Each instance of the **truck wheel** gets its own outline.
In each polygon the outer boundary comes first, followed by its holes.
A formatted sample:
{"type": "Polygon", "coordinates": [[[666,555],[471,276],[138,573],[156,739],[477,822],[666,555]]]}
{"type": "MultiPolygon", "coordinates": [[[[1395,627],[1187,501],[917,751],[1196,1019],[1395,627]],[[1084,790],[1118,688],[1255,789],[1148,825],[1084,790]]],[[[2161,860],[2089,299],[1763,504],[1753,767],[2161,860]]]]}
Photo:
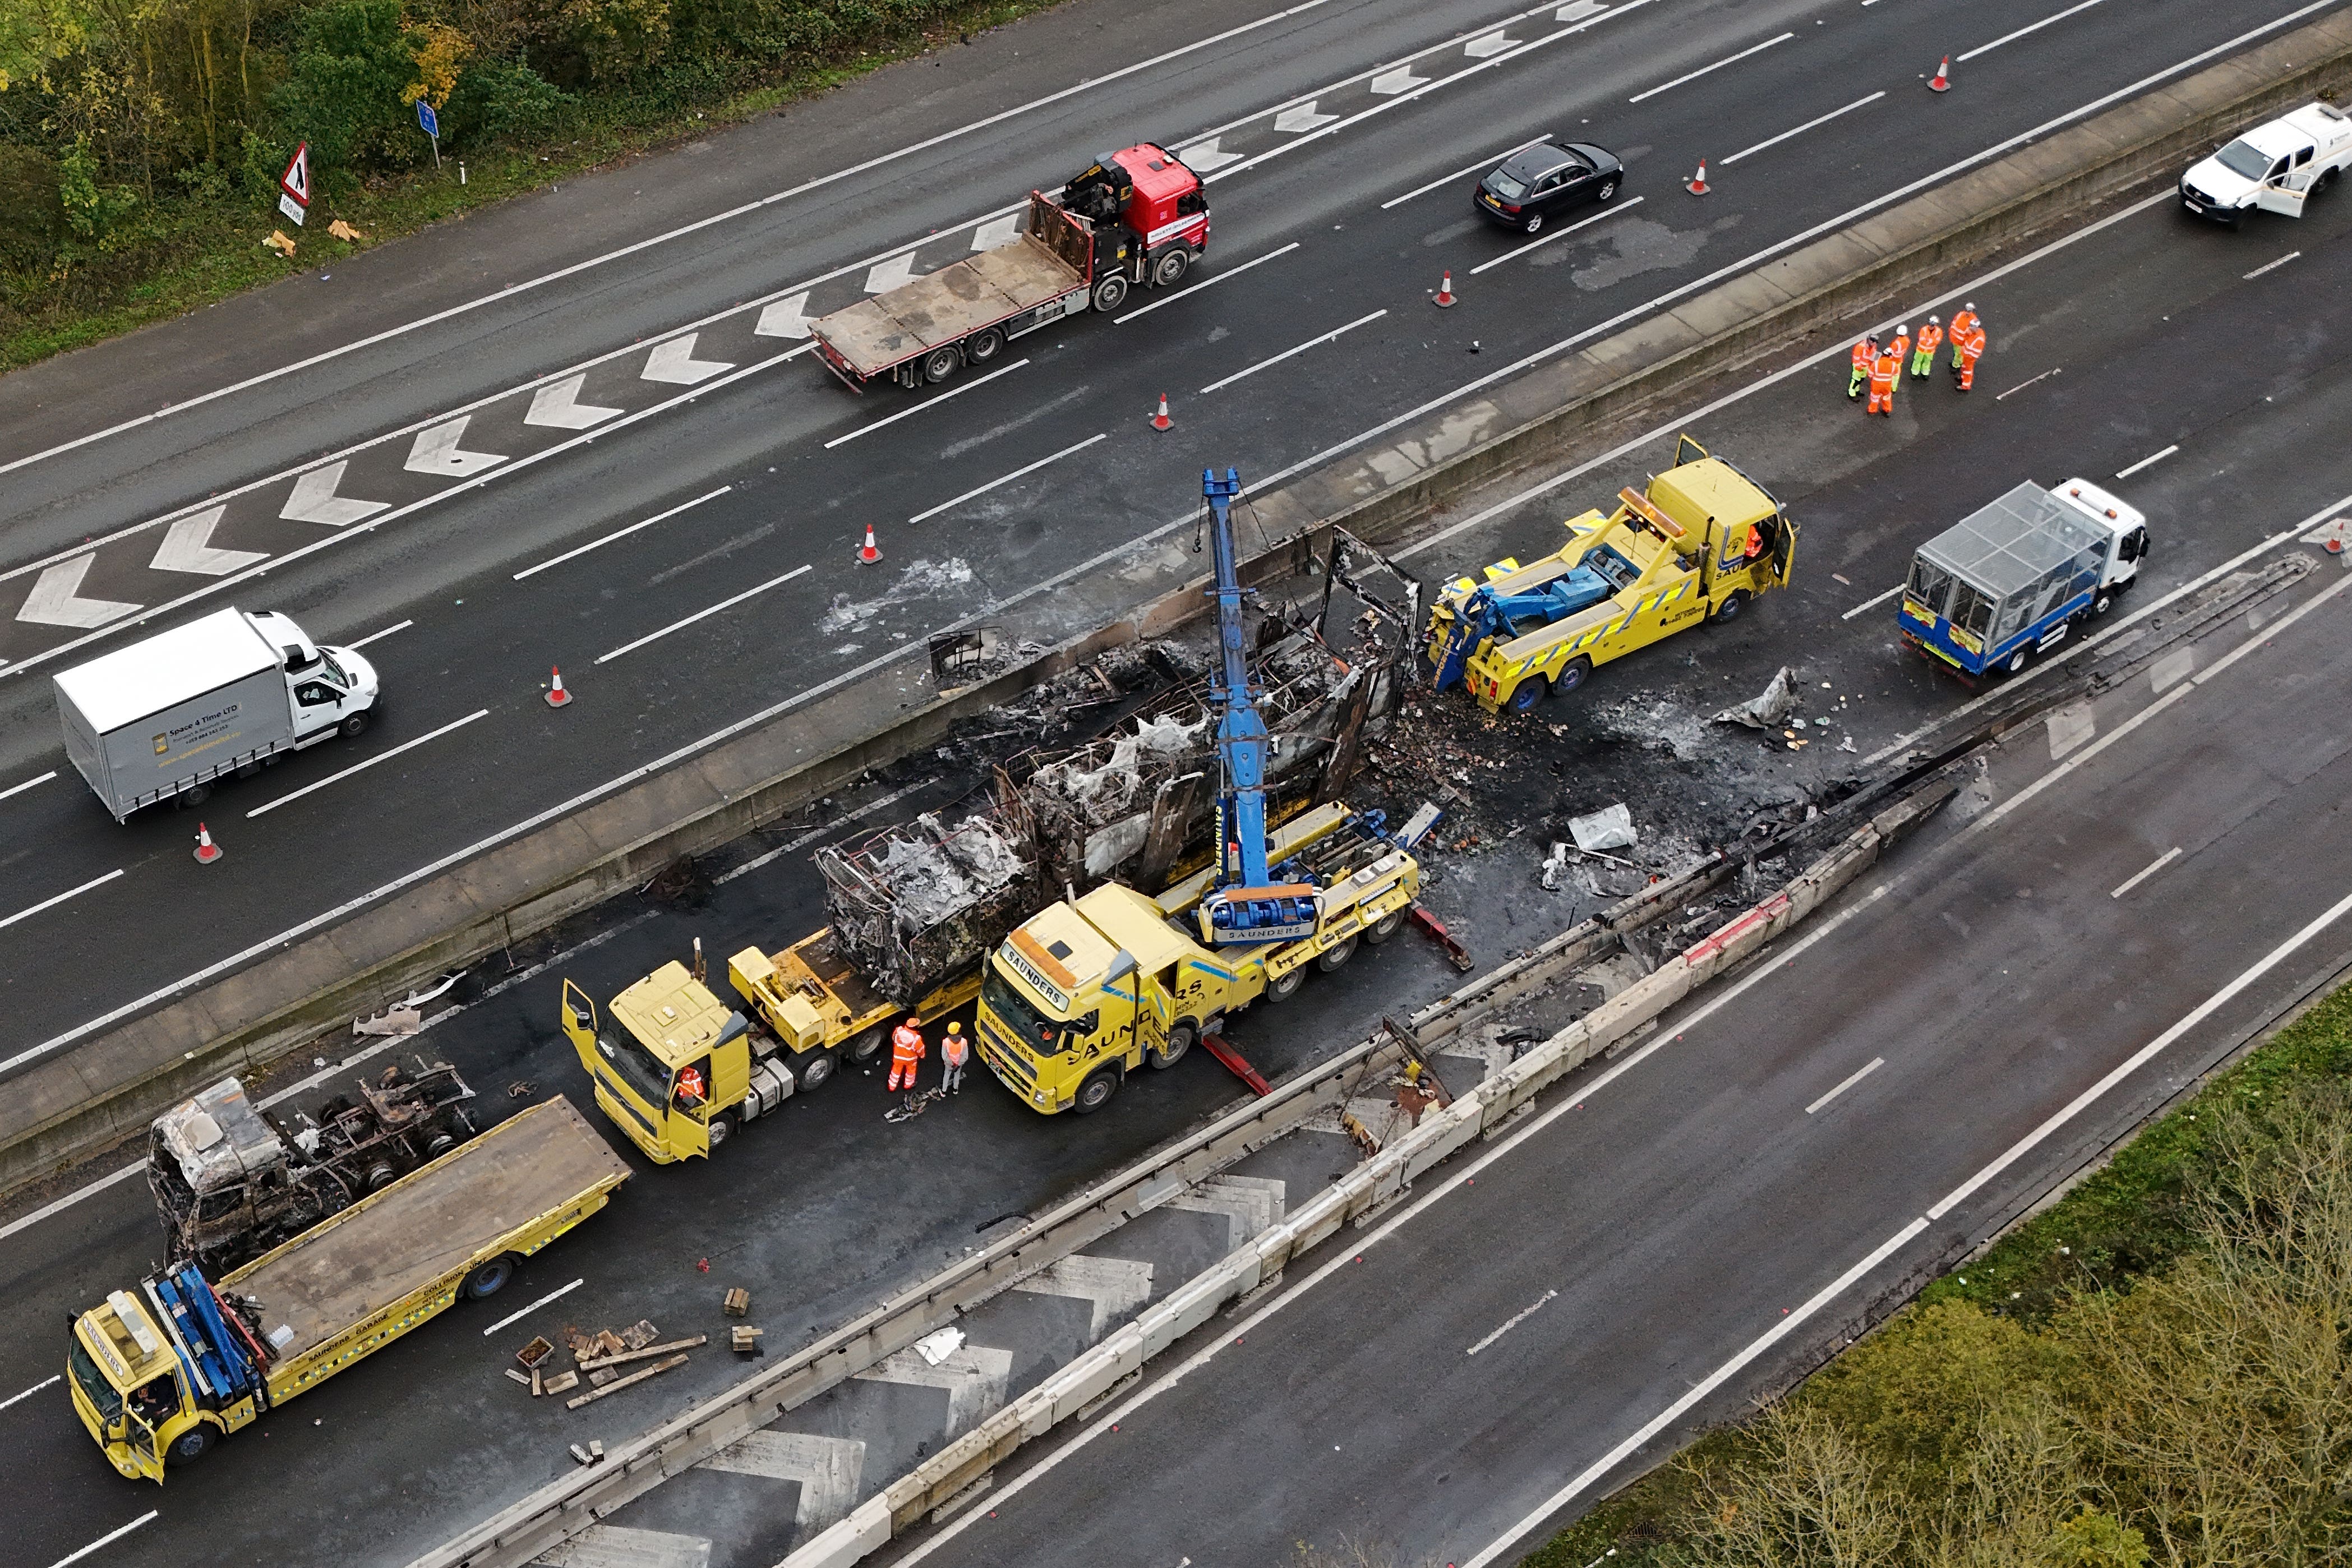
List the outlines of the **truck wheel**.
{"type": "Polygon", "coordinates": [[[2095,616],[2104,616],[2113,604],[2114,596],[2112,590],[2103,586],[2098,592],[2091,607],[2091,613],[2095,616]]]}
{"type": "Polygon", "coordinates": [[[995,358],[1004,346],[1005,340],[1002,332],[992,327],[974,334],[964,342],[963,355],[967,363],[982,364],[995,358]]]}
{"type": "Polygon", "coordinates": [[[1735,590],[1713,613],[1709,618],[1718,624],[1735,621],[1743,611],[1748,595],[1745,590],[1735,590]]]}
{"type": "Polygon", "coordinates": [[[200,784],[182,792],[174,797],[176,805],[182,809],[191,809],[204,805],[211,796],[213,787],[207,784],[200,784]]]}
{"type": "Polygon", "coordinates": [[[1393,937],[1402,928],[1406,917],[1405,910],[1400,909],[1378,920],[1362,933],[1364,942],[1372,945],[1380,945],[1393,937]]]}
{"type": "Polygon", "coordinates": [[[1296,994],[1303,983],[1305,973],[1303,965],[1269,980],[1264,993],[1265,998],[1272,1003],[1286,1000],[1296,994]]]}
{"type": "Polygon", "coordinates": [[[883,1026],[877,1026],[853,1038],[845,1048],[851,1059],[861,1063],[871,1060],[879,1053],[885,1041],[886,1030],[883,1026]]]}
{"type": "Polygon", "coordinates": [[[1153,264],[1152,277],[1155,287],[1171,287],[1181,281],[1189,268],[1192,258],[1188,249],[1179,246],[1163,253],[1153,264]]]}
{"type": "Polygon", "coordinates": [[[933,351],[922,363],[922,378],[928,383],[936,384],[947,381],[962,366],[962,355],[959,349],[950,345],[933,351]]]}
{"type": "Polygon", "coordinates": [[[1199,1032],[1197,1026],[1188,1021],[1180,1021],[1171,1026],[1162,1047],[1153,1049],[1147,1052],[1147,1060],[1154,1069],[1163,1070],[1172,1067],[1184,1057],[1197,1037],[1199,1032]]]}
{"type": "Polygon", "coordinates": [[[805,1092],[820,1087],[832,1079],[838,1065],[831,1052],[818,1051],[811,1054],[800,1066],[794,1074],[798,1090],[805,1092]]]}
{"type": "Polygon", "coordinates": [[[1118,1087],[1118,1078],[1111,1068],[1105,1068],[1097,1069],[1083,1080],[1075,1096],[1072,1109],[1080,1115],[1090,1114],[1100,1109],[1111,1100],[1118,1087]]]}
{"type": "Polygon", "coordinates": [[[482,1300],[495,1294],[508,1283],[515,1271],[515,1260],[511,1255],[503,1254],[478,1266],[467,1275],[461,1288],[461,1293],[470,1300],[482,1300]]]}
{"type": "Polygon", "coordinates": [[[714,1155],[730,1140],[735,1131],[735,1118],[733,1112],[720,1112],[711,1118],[708,1125],[708,1141],[709,1152],[714,1155]]]}
{"type": "Polygon", "coordinates": [[[1580,656],[1564,665],[1558,674],[1551,678],[1549,685],[1551,693],[1556,696],[1566,696],[1580,688],[1589,677],[1592,668],[1589,657],[1580,656]]]}
{"type": "Polygon", "coordinates": [[[344,719],[339,727],[339,732],[345,739],[355,738],[364,731],[368,725],[369,715],[364,712],[352,714],[344,719]]]}
{"type": "Polygon", "coordinates": [[[1506,705],[1513,713],[1525,713],[1533,710],[1548,692],[1549,685],[1544,678],[1537,676],[1529,679],[1524,679],[1514,688],[1507,700],[1506,705]]]}
{"type": "Polygon", "coordinates": [[[183,1433],[169,1444],[165,1455],[167,1468],[177,1468],[193,1465],[207,1455],[213,1448],[216,1434],[208,1425],[198,1425],[183,1433]]]}
{"type": "Polygon", "coordinates": [[[1357,949],[1358,939],[1352,936],[1318,955],[1316,961],[1318,967],[1327,973],[1338,970],[1347,963],[1357,949]]]}
{"type": "Polygon", "coordinates": [[[2030,643],[2019,647],[2001,666],[2002,670],[2011,677],[2023,671],[2030,663],[2034,646],[2030,643]]]}
{"type": "Polygon", "coordinates": [[[1123,303],[1129,289],[1128,280],[1124,276],[1113,274],[1099,280],[1093,292],[1092,304],[1096,310],[1107,313],[1117,310],[1123,303]]]}

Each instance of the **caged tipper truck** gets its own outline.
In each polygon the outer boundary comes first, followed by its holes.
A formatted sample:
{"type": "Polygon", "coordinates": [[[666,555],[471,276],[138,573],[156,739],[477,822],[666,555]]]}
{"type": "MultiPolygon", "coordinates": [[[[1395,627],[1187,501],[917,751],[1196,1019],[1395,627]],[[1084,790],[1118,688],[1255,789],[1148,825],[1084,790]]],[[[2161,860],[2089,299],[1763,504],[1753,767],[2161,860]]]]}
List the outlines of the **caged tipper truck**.
{"type": "Polygon", "coordinates": [[[1528,566],[1509,558],[1485,569],[1483,584],[1463,577],[1439,590],[1423,646],[1437,690],[1461,684],[1487,710],[1529,711],[1549,693],[1563,695],[1579,688],[1596,667],[1705,621],[1729,622],[1756,596],[1789,583],[1798,527],[1769,491],[1733,465],[1684,436],[1673,468],[1652,478],[1645,489],[1622,489],[1614,512],[1588,511],[1565,522],[1570,540],[1561,550],[1528,566]]]}
{"type": "Polygon", "coordinates": [[[560,1097],[520,1112],[262,1255],[215,1279],[193,1261],[172,1265],[73,1317],[66,1377],[73,1407],[112,1466],[124,1476],[155,1480],[204,1457],[215,1443],[466,1300],[488,1297],[508,1283],[518,1265],[604,1206],[630,1170],[568,1101],[560,1097]]]}
{"type": "Polygon", "coordinates": [[[1086,310],[1115,311],[1134,285],[1172,288],[1203,258],[1210,227],[1207,196],[1200,179],[1174,155],[1155,144],[1143,143],[1101,156],[1055,195],[1032,192],[1024,230],[1011,243],[979,253],[809,323],[825,366],[855,392],[884,378],[910,388],[946,381],[966,365],[981,366],[997,358],[1012,339],[1086,310]]]}
{"type": "Polygon", "coordinates": [[[1246,661],[1243,605],[1229,510],[1240,480],[1230,468],[1223,478],[1203,473],[1213,547],[1222,674],[1212,689],[1219,718],[1218,861],[1156,899],[1114,881],[1046,908],[1012,931],[990,957],[982,984],[974,1037],[993,1075],[1034,1111],[1099,1110],[1137,1067],[1171,1068],[1196,1042],[1219,1032],[1226,1016],[1259,1000],[1279,1001],[1296,993],[1309,967],[1337,970],[1364,943],[1381,944],[1401,929],[1420,887],[1420,868],[1405,844],[1383,833],[1379,813],[1353,815],[1336,803],[1318,806],[1269,832],[1265,800],[1266,731],[1246,661]]]}
{"type": "Polygon", "coordinates": [[[1896,616],[1905,645],[1970,682],[1990,674],[2016,674],[2039,654],[2056,648],[2132,586],[2150,547],[2145,516],[2120,499],[2083,479],[2074,479],[2053,490],[2022,482],[1922,545],[1914,557],[1896,616]]]}

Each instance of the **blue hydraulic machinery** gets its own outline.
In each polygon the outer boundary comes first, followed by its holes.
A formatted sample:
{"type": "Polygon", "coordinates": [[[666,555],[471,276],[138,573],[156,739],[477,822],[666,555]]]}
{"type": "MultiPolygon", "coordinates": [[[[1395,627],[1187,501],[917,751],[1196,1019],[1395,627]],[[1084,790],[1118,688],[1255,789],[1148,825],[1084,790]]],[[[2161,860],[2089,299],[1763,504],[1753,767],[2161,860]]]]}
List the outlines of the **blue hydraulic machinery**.
{"type": "Polygon", "coordinates": [[[1319,913],[1313,884],[1301,882],[1273,884],[1268,859],[1265,788],[1268,734],[1248,665],[1242,608],[1250,593],[1240,585],[1230,507],[1241,488],[1237,471],[1230,466],[1222,479],[1212,468],[1203,471],[1203,497],[1209,510],[1214,576],[1209,594],[1216,603],[1221,662],[1211,686],[1211,698],[1219,711],[1217,743],[1222,774],[1217,813],[1220,850],[1219,887],[1203,900],[1202,918],[1213,942],[1247,943],[1292,941],[1314,932],[1319,913]]]}
{"type": "Polygon", "coordinates": [[[1608,597],[1616,589],[1610,579],[1590,566],[1580,566],[1534,593],[1498,595],[1490,586],[1481,586],[1461,605],[1433,656],[1434,689],[1443,691],[1462,681],[1467,662],[1490,637],[1513,637],[1561,620],[1608,597]]]}

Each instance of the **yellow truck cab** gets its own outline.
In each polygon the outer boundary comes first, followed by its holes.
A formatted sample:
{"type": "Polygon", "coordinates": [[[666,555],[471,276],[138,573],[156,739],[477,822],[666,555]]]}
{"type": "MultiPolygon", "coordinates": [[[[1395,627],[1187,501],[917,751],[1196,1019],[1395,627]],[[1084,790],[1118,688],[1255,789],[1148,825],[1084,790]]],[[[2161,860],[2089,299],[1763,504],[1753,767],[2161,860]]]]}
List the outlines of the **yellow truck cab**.
{"type": "Polygon", "coordinates": [[[975,1035],[980,1054],[998,1079],[1035,1111],[1091,1113],[1108,1101],[1129,1072],[1147,1062],[1156,1069],[1173,1066],[1202,1034],[1218,1031],[1225,1016],[1262,998],[1279,1001],[1296,993],[1309,965],[1337,970],[1362,942],[1381,943],[1400,929],[1421,882],[1414,858],[1377,832],[1377,819],[1352,818],[1341,805],[1328,805],[1305,812],[1268,837],[1271,859],[1297,862],[1309,879],[1318,916],[1313,933],[1296,941],[1249,946],[1209,947],[1205,931],[1182,922],[1198,912],[1216,872],[1206,869],[1155,899],[1118,884],[1107,884],[1073,901],[1057,901],[1016,929],[992,955],[982,976],[975,1035]]]}
{"type": "Polygon", "coordinates": [[[1645,489],[1622,489],[1614,512],[1590,511],[1568,521],[1569,543],[1530,566],[1508,558],[1485,569],[1483,584],[1463,577],[1442,588],[1434,603],[1423,647],[1439,690],[1461,683],[1488,710],[1527,711],[1548,695],[1572,692],[1596,667],[1706,620],[1730,621],[1757,595],[1789,583],[1797,527],[1765,488],[1685,437],[1678,443],[1676,466],[1651,479],[1645,489]]]}
{"type": "Polygon", "coordinates": [[[740,1124],[780,1105],[796,1088],[793,1075],[752,1060],[750,1021],[719,998],[684,963],[672,960],[612,998],[602,1024],[593,1002],[569,979],[562,985],[562,1026],[593,1080],[596,1104],[651,1160],[663,1164],[709,1153],[724,1143],[740,1124]]]}

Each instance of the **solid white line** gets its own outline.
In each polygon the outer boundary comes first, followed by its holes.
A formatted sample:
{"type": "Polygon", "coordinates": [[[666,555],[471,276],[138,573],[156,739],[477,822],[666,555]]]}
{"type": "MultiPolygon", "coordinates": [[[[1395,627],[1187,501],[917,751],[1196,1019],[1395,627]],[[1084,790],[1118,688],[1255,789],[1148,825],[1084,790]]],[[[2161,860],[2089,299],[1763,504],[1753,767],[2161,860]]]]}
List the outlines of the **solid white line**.
{"type": "Polygon", "coordinates": [[[91,1554],[158,1518],[159,1510],[151,1510],[139,1518],[61,1559],[58,1560],[50,1568],[67,1568],[70,1564],[83,1560],[91,1554]]]}
{"type": "Polygon", "coordinates": [[[2040,1144],[2113,1088],[2310,942],[2352,910],[2352,896],[2348,894],[2214,994],[2149,1044],[2111,1071],[1928,1210],[1927,1218],[1939,1220],[1996,1175],[2040,1144]]]}
{"type": "Polygon", "coordinates": [[[483,1337],[488,1337],[576,1289],[584,1283],[584,1279],[576,1279],[568,1284],[556,1289],[494,1323],[482,1331],[483,1337]]]}
{"type": "Polygon", "coordinates": [[[1557,1289],[1548,1289],[1535,1303],[1515,1315],[1480,1341],[1465,1349],[1465,1356],[1475,1356],[1539,1310],[1558,1294],[1557,1289]]]}
{"type": "Polygon", "coordinates": [[[1842,615],[1842,620],[1849,620],[1902,594],[1905,584],[1899,584],[1894,587],[1858,605],[1842,615]]]}
{"type": "Polygon", "coordinates": [[[62,1379],[62,1374],[52,1374],[51,1376],[15,1395],[0,1401],[0,1411],[5,1409],[47,1388],[59,1383],[62,1379]]]}
{"type": "Polygon", "coordinates": [[[0,920],[0,928],[5,928],[66,901],[82,893],[123,876],[124,870],[121,868],[0,920]]]}
{"type": "Polygon", "coordinates": [[[1025,365],[1030,360],[1024,358],[913,404],[909,406],[824,443],[825,449],[831,449],[922,411],[1025,365]]]}
{"type": "Polygon", "coordinates": [[[2250,280],[2284,265],[2298,258],[2303,254],[2299,249],[2281,257],[2274,260],[2242,275],[2243,279],[2250,280]]]}
{"type": "Polygon", "coordinates": [[[26,791],[56,778],[58,774],[53,770],[0,792],[0,799],[5,799],[26,791]]]}
{"type": "Polygon", "coordinates": [[[1381,210],[1387,210],[1481,171],[1488,171],[1517,153],[1550,141],[1548,133],[1478,161],[1473,164],[1443,176],[1381,204],[1381,210]]]}
{"type": "Polygon", "coordinates": [[[1609,217],[1612,217],[1641,205],[1647,198],[1638,195],[1629,201],[1620,203],[1471,268],[1469,276],[1476,276],[1561,237],[1609,217]]]}
{"type": "Polygon", "coordinates": [[[2079,0],[2078,4],[1954,58],[1956,63],[1964,63],[2101,3],[2103,0],[2079,0]]]}
{"type": "Polygon", "coordinates": [[[1881,90],[1738,152],[1719,161],[1725,167],[1755,153],[1771,147],[1885,97],[1886,93],[1881,90]]]}
{"type": "Polygon", "coordinates": [[[1073,454],[1108,438],[1107,433],[1098,433],[1094,436],[968,491],[953,499],[907,519],[910,524],[919,523],[1013,481],[1073,454]]]}
{"type": "Polygon", "coordinates": [[[715,489],[544,562],[512,574],[512,580],[519,581],[571,560],[730,492],[732,485],[723,485],[715,489]]]}
{"type": "Polygon", "coordinates": [[[413,620],[404,619],[401,622],[344,646],[355,649],[383,639],[415,625],[413,620]]]}
{"type": "Polygon", "coordinates": [[[2175,847],[2166,852],[2147,867],[2111,891],[2110,899],[2117,899],[2184,853],[2180,847],[2175,847]]]}
{"type": "Polygon", "coordinates": [[[2177,453],[2180,449],[2177,444],[2166,447],[2116,472],[2114,477],[2118,479],[2126,479],[2177,453]]]}
{"type": "Polygon", "coordinates": [[[1250,366],[1200,389],[1201,395],[1213,393],[1318,345],[1335,341],[1343,334],[1389,313],[1383,308],[1250,366]]]}
{"type": "Polygon", "coordinates": [[[1113,324],[1122,324],[1192,293],[1225,281],[1265,262],[1273,260],[1300,248],[1300,242],[1293,242],[1277,249],[1156,300],[1125,314],[1113,318],[1113,324]]]}
{"type": "Polygon", "coordinates": [[[466,717],[393,747],[350,767],[308,784],[248,811],[246,816],[249,820],[355,774],[487,716],[488,710],[480,710],[466,717]]]}
{"type": "Polygon", "coordinates": [[[778,858],[861,819],[940,781],[935,777],[923,779],[867,802],[825,824],[801,834],[790,841],[714,877],[713,885],[721,885],[761,868],[778,858]]]}
{"type": "Polygon", "coordinates": [[[1884,1058],[1877,1058],[1840,1083],[1807,1107],[1805,1113],[1811,1116],[1884,1064],[1884,1058]]]}
{"type": "Polygon", "coordinates": [[[1788,32],[1723,59],[1633,96],[1628,100],[1628,103],[1636,103],[1705,76],[1796,37],[1793,32],[1788,32]]]}
{"type": "Polygon", "coordinates": [[[1304,0],[1299,4],[1059,90],[866,161],[525,281],[286,365],[0,466],[0,474],[22,467],[373,345],[751,213],[1046,107],[1320,6],[1328,0],[1304,0]]]}
{"type": "Polygon", "coordinates": [[[618,658],[722,611],[813,570],[805,563],[599,657],[593,663],[600,665],[618,658]]]}

